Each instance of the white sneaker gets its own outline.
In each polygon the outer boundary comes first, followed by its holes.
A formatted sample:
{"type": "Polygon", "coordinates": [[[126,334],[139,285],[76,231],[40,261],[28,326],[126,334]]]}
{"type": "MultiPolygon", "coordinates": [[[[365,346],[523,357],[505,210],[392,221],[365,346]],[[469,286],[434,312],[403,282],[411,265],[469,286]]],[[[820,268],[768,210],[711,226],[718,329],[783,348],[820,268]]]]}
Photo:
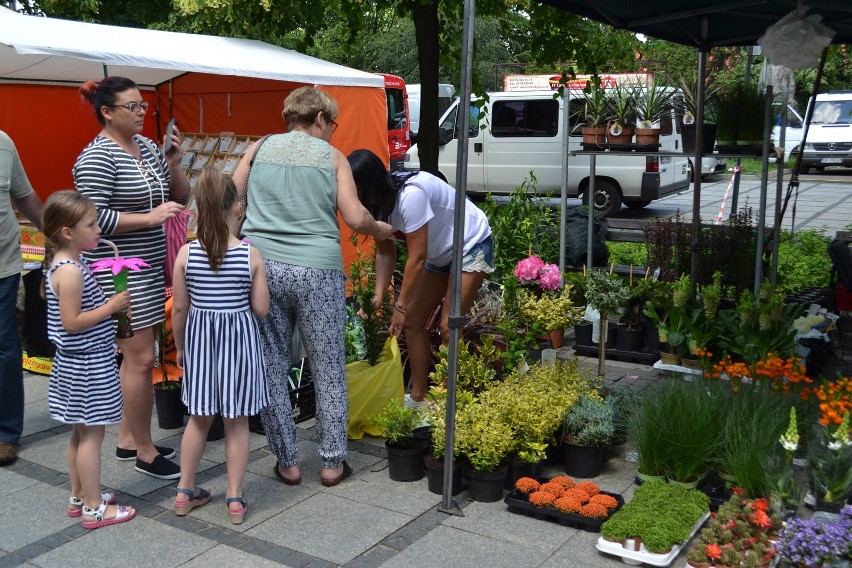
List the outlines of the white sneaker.
{"type": "Polygon", "coordinates": [[[413,410],[418,411],[426,407],[427,403],[425,400],[420,401],[416,401],[411,398],[410,394],[406,393],[404,397],[404,406],[413,410]]]}

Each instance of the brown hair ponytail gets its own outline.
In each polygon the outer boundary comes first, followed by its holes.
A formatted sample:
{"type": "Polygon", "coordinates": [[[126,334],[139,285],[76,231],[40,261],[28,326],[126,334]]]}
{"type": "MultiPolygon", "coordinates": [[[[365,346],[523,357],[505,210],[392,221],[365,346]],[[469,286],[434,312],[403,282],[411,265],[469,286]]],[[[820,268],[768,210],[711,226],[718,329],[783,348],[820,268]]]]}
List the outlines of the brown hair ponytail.
{"type": "Polygon", "coordinates": [[[217,271],[225,256],[230,235],[230,228],[227,213],[238,200],[237,190],[232,179],[211,168],[205,168],[200,176],[196,190],[197,216],[197,231],[198,239],[207,253],[210,267],[213,271],[217,271]]]}

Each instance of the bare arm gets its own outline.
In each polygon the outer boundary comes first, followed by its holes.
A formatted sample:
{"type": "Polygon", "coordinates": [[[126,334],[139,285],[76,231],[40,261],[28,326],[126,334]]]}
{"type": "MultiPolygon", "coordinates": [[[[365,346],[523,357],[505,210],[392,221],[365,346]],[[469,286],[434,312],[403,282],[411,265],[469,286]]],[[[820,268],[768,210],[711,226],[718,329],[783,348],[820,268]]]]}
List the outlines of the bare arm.
{"type": "Polygon", "coordinates": [[[265,317],[269,311],[270,300],[267,279],[263,260],[258,250],[250,246],[252,280],[250,300],[251,310],[259,317],[265,317]]]}
{"type": "Polygon", "coordinates": [[[40,230],[41,230],[41,215],[42,203],[38,195],[34,191],[20,199],[13,199],[15,205],[22,214],[40,230]]]}
{"type": "Polygon", "coordinates": [[[333,166],[335,170],[337,181],[337,204],[344,221],[354,232],[374,237],[377,241],[389,239],[391,235],[390,226],[386,223],[376,221],[358,199],[357,190],[348,160],[339,150],[332,148],[333,154],[333,166]]]}
{"type": "Polygon", "coordinates": [[[428,224],[424,224],[421,228],[406,234],[406,240],[408,251],[408,258],[404,268],[402,284],[394,309],[389,329],[389,333],[394,336],[398,336],[402,329],[404,323],[407,307],[415,294],[423,273],[427,254],[428,232],[428,224]]]}
{"type": "Polygon", "coordinates": [[[240,161],[232,176],[232,178],[237,188],[239,199],[243,202],[249,172],[250,162],[252,160],[257,149],[257,142],[250,145],[246,150],[243,157],[240,161]]]}
{"type": "Polygon", "coordinates": [[[377,250],[375,264],[375,290],[372,302],[373,307],[377,308],[382,304],[384,297],[392,278],[397,256],[396,247],[391,239],[376,242],[377,250]]]}
{"type": "Polygon", "coordinates": [[[114,295],[103,305],[90,310],[82,310],[83,276],[79,268],[71,264],[66,264],[57,268],[51,277],[51,283],[54,291],[59,297],[60,319],[63,327],[67,333],[75,334],[86,330],[109,318],[114,313],[130,305],[130,294],[126,291],[114,295]]]}
{"type": "Polygon", "coordinates": [[[183,368],[183,358],[185,342],[185,330],[188,311],[190,304],[190,299],[186,285],[185,272],[188,254],[188,245],[184,245],[180,250],[176,258],[173,273],[173,284],[172,327],[176,351],[176,363],[179,368],[183,368]]]}

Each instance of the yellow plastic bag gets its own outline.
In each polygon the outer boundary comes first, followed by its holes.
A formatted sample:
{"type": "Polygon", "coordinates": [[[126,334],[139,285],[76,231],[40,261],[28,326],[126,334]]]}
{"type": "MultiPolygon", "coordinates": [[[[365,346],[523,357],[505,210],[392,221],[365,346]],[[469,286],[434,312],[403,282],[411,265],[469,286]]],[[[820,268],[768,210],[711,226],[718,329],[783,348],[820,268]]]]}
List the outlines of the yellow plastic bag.
{"type": "Polygon", "coordinates": [[[385,344],[378,363],[372,367],[365,361],[358,361],[346,365],[349,401],[348,424],[348,439],[359,439],[365,434],[376,436],[381,434],[371,421],[372,417],[381,413],[388,400],[395,399],[402,404],[404,396],[403,375],[401,356],[396,337],[389,337],[385,344]]]}

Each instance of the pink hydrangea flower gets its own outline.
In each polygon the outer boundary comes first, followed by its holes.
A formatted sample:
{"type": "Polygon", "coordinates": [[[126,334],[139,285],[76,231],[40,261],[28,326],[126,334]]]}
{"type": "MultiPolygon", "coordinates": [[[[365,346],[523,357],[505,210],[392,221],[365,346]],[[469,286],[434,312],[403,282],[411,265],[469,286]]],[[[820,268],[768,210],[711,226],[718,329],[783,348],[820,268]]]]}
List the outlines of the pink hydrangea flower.
{"type": "Polygon", "coordinates": [[[554,264],[546,264],[540,269],[539,284],[543,290],[559,290],[561,282],[559,267],[554,264]]]}
{"type": "Polygon", "coordinates": [[[540,271],[545,265],[542,259],[533,254],[531,256],[518,262],[513,275],[524,281],[534,281],[538,279],[540,271]]]}

